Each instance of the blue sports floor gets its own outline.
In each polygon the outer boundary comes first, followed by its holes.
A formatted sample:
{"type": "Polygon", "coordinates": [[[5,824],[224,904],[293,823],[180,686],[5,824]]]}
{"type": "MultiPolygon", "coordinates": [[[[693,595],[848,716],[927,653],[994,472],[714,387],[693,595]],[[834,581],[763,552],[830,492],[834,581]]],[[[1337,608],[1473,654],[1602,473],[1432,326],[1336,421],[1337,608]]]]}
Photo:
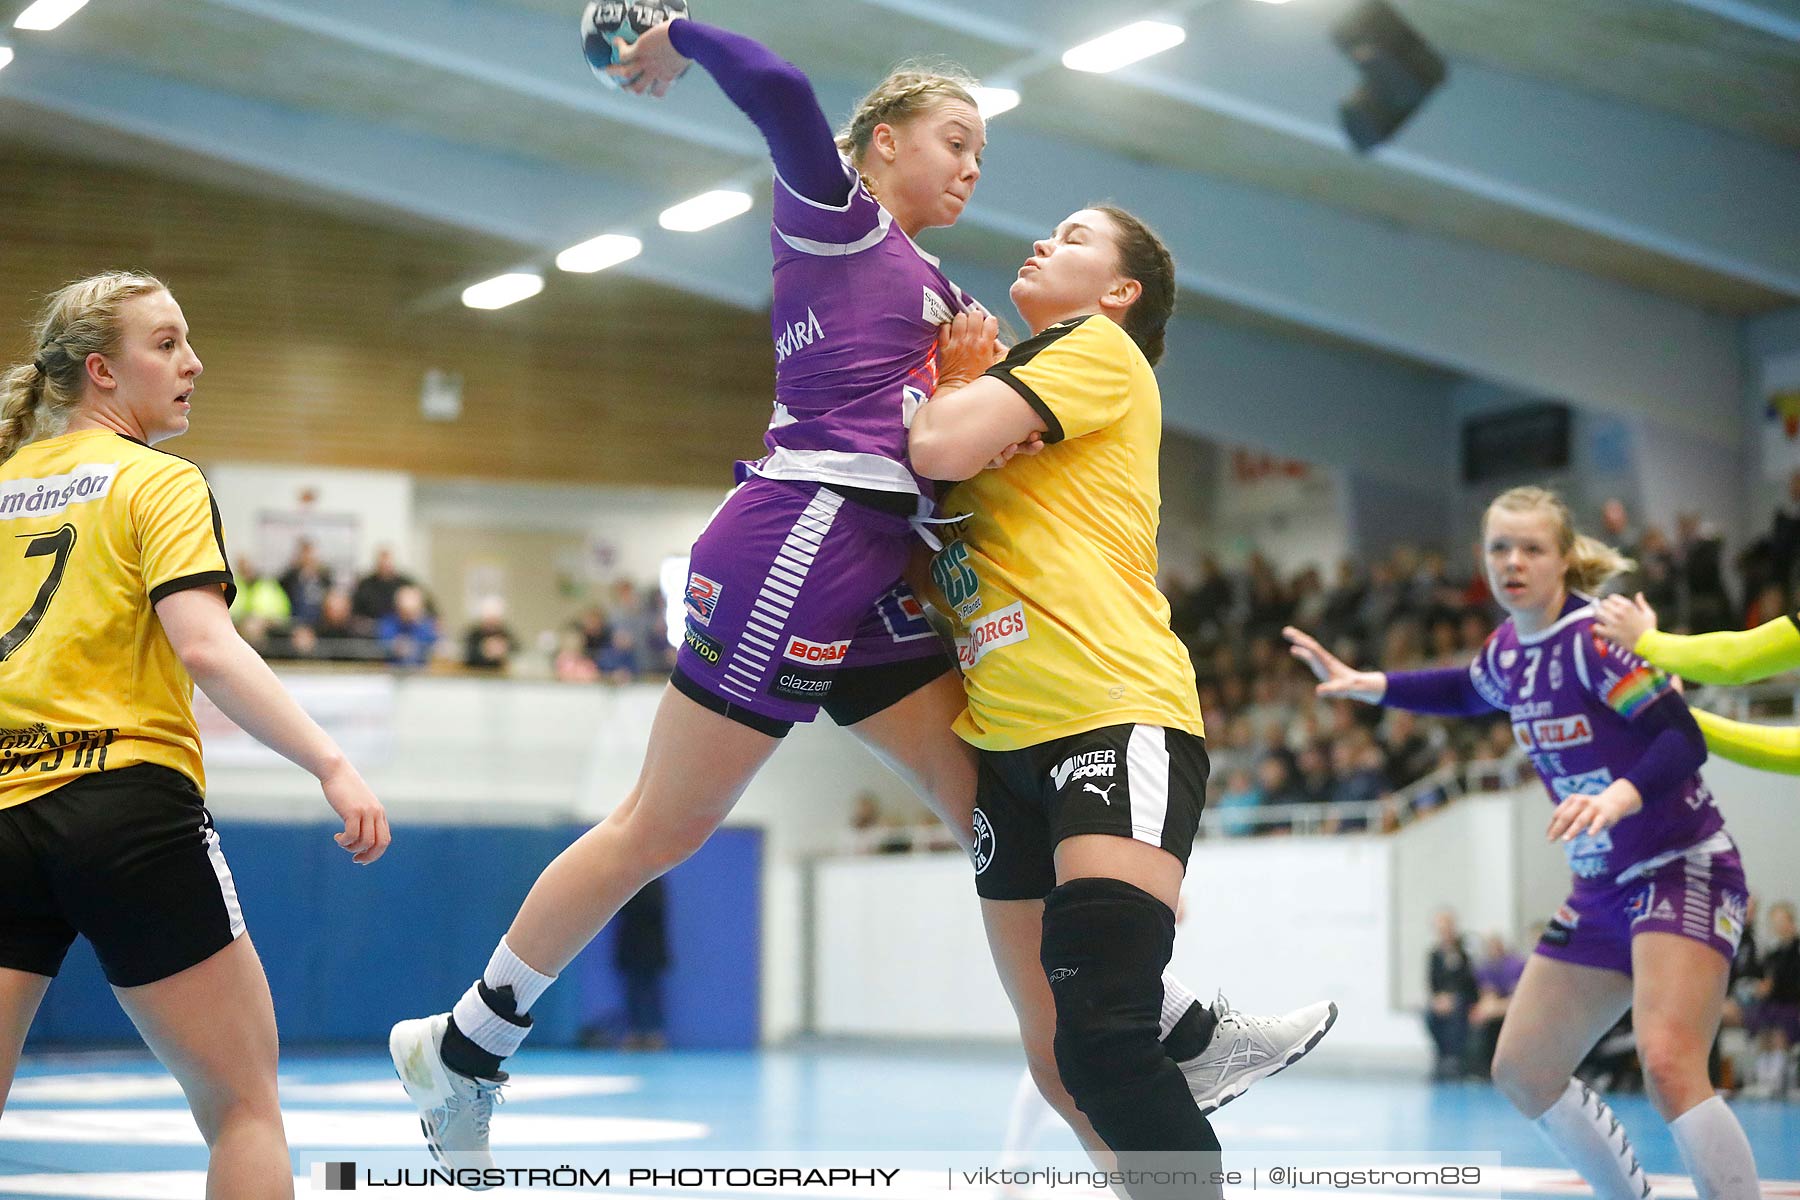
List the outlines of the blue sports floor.
{"type": "MultiPolygon", "coordinates": [[[[812,1045],[759,1053],[695,1051],[639,1056],[613,1052],[527,1051],[514,1060],[515,1082],[494,1121],[496,1149],[555,1145],[568,1163],[582,1161],[569,1147],[600,1155],[634,1146],[657,1145],[685,1151],[900,1152],[997,1152],[1020,1069],[1018,1056],[1000,1050],[884,1045],[812,1045]]],[[[146,1057],[122,1054],[30,1057],[23,1065],[0,1126],[0,1196],[170,1200],[202,1195],[203,1147],[173,1081],[146,1057]]],[[[1490,1086],[1476,1084],[1434,1085],[1398,1076],[1336,1074],[1303,1064],[1257,1088],[1214,1118],[1226,1151],[1287,1152],[1473,1151],[1502,1155],[1505,1194],[1587,1195],[1490,1086]]],[[[283,1071],[284,1109],[301,1195],[312,1194],[308,1168],[324,1148],[349,1148],[428,1166],[411,1113],[384,1055],[358,1052],[287,1054],[283,1071]]],[[[1757,1153],[1766,1194],[1800,1198],[1800,1106],[1745,1100],[1734,1105],[1757,1153]]],[[[1652,1177],[1682,1175],[1671,1139],[1642,1096],[1620,1096],[1613,1101],[1652,1177]]],[[[1059,1126],[1041,1140],[1040,1149],[1065,1164],[1074,1138],[1059,1126]]],[[[1694,1194],[1685,1178],[1656,1181],[1665,1198],[1694,1194]]],[[[711,1187],[657,1195],[727,1196],[751,1190],[711,1187]]],[[[1098,1196],[1097,1191],[1047,1187],[1020,1195],[1098,1196]]],[[[462,1195],[451,1189],[396,1189],[396,1194],[462,1195]]],[[[620,1188],[572,1194],[619,1196],[639,1194],[620,1188]]],[[[542,1195],[542,1191],[505,1189],[492,1195],[542,1195]]]]}

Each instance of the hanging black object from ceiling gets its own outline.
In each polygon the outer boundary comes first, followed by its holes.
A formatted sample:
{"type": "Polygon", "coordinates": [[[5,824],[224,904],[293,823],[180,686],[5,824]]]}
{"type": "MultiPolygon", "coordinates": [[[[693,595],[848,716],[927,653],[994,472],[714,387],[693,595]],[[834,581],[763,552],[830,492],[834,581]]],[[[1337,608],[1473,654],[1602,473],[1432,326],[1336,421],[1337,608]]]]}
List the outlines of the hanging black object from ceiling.
{"type": "Polygon", "coordinates": [[[1338,22],[1332,29],[1332,39],[1363,75],[1363,81],[1338,108],[1346,133],[1358,151],[1366,152],[1390,138],[1447,76],[1446,61],[1384,0],[1367,0],[1338,22]]]}

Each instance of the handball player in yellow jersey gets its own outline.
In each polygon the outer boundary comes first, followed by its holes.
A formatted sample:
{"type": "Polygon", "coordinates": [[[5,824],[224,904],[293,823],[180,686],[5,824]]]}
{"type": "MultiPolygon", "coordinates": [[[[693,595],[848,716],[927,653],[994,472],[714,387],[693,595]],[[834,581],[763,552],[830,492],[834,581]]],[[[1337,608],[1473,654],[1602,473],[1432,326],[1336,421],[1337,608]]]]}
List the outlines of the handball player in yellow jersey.
{"type": "MultiPolygon", "coordinates": [[[[1204,798],[1208,767],[1192,666],[1156,584],[1161,405],[1154,375],[1174,297],[1174,266],[1165,248],[1141,220],[1105,205],[1076,212],[1035,247],[1009,292],[1032,334],[996,362],[995,322],[976,313],[957,317],[941,343],[938,388],[910,426],[910,454],[921,475],[960,482],[939,499],[954,536],[932,559],[929,598],[955,626],[968,701],[954,729],[979,752],[975,855],[980,896],[1042,912],[1042,960],[1056,1008],[1055,1056],[1062,1081],[1101,1138],[1116,1152],[1216,1151],[1220,1144],[1157,1040],[1162,990],[1158,975],[1170,959],[1177,899],[1204,798]]],[[[1335,1019],[1335,1007],[1321,1003],[1309,1012],[1305,1029],[1263,1031],[1283,1042],[1261,1073],[1270,1074],[1303,1055],[1335,1019]]]]}
{"type": "Polygon", "coordinates": [[[191,698],[195,682],[240,727],[314,775],[345,827],[334,839],[362,865],[381,857],[390,839],[383,808],[339,748],[302,710],[233,627],[226,607],[236,591],[224,551],[219,513],[197,467],[153,446],[186,431],[201,363],[191,346],[183,312],[163,283],[147,275],[108,273],[72,283],[48,299],[27,358],[0,377],[0,1110],[39,1003],[77,934],[88,938],[116,995],[154,1053],[179,1080],[209,1151],[208,1198],[251,1200],[292,1197],[294,1181],[277,1098],[277,1031],[268,985],[245,928],[233,880],[203,800],[204,775],[191,698]]]}

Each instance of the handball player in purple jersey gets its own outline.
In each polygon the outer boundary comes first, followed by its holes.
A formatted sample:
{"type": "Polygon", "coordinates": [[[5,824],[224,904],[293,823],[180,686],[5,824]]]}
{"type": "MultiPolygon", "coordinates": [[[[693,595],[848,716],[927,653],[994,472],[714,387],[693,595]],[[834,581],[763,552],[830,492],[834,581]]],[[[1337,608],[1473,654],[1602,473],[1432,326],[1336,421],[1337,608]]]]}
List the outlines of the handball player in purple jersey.
{"type": "MultiPolygon", "coordinates": [[[[804,73],[751,39],[683,18],[643,33],[612,68],[630,92],[657,96],[697,61],[765,136],[776,168],[773,209],[775,402],[762,460],[738,465],[738,485],[693,546],[678,664],[658,708],[638,781],[621,805],[544,869],[480,978],[448,1012],[395,1025],[389,1048],[435,1155],[455,1167],[489,1166],[488,1126],[505,1059],[522,1045],[534,1001],[636,891],[693,854],[717,828],[790,727],[826,711],[904,778],[964,843],[973,845],[974,755],[949,731],[965,700],[954,666],[902,576],[913,549],[915,521],[931,511],[932,485],[908,466],[907,423],[936,387],[939,329],[974,304],[912,240],[921,230],[955,223],[980,177],[985,127],[963,77],[901,68],[863,99],[843,136],[834,136],[804,73]]],[[[1037,924],[984,914],[997,966],[1020,1018],[1024,1048],[1051,1100],[1094,1148],[1102,1146],[1055,1078],[1054,1006],[1039,960],[1037,924]]],[[[1179,1063],[1218,1047],[1192,1031],[1222,1020],[1173,980],[1166,980],[1164,1043],[1179,1063]]],[[[1221,1083],[1259,1063],[1236,1064],[1221,1083]]]]}
{"type": "Polygon", "coordinates": [[[1552,492],[1516,487],[1495,499],[1484,518],[1483,541],[1488,582],[1508,616],[1468,668],[1383,673],[1351,669],[1301,630],[1285,630],[1293,651],[1319,678],[1318,694],[1453,717],[1508,712],[1517,743],[1528,753],[1555,806],[1547,835],[1564,847],[1574,876],[1571,894],[1541,934],[1504,1020],[1492,1069],[1495,1083],[1605,1200],[1641,1200],[1652,1192],[1623,1130],[1601,1097],[1570,1076],[1595,1042],[1629,1009],[1652,1102],[1669,1127],[1702,1200],[1753,1200],[1759,1190],[1751,1148],[1735,1116],[1710,1085],[1706,1060],[1720,1023],[1729,966],[1742,933],[1747,893],[1738,854],[1699,770],[1707,755],[1701,733],[1683,699],[1661,671],[1596,634],[1593,590],[1632,565],[1615,551],[1575,532],[1568,509],[1552,492]]]}

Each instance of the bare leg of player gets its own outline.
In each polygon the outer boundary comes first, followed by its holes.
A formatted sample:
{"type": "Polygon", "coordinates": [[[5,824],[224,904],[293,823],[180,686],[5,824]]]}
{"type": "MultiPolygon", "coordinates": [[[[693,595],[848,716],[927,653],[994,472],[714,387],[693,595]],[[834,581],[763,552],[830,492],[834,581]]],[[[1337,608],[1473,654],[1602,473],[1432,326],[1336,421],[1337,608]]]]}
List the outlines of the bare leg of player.
{"type": "Polygon", "coordinates": [[[1585,1055],[1631,1005],[1632,980],[1624,973],[1556,960],[1532,954],[1512,998],[1497,1043],[1492,1073],[1495,1085],[1604,1200],[1641,1200],[1649,1188],[1633,1148],[1602,1097],[1571,1076],[1585,1055]]]}
{"type": "Polygon", "coordinates": [[[4,1112],[5,1104],[17,1067],[25,1038],[43,997],[51,982],[49,977],[12,969],[0,968],[0,1113],[4,1112]]]}
{"type": "Polygon", "coordinates": [[[1729,970],[1729,963],[1710,946],[1675,933],[1647,932],[1633,939],[1633,1026],[1651,1100],[1670,1127],[1701,1200],[1757,1200],[1759,1190],[1753,1152],[1739,1122],[1725,1101],[1714,1092],[1708,1072],[1708,1056],[1720,1023],[1729,970]]]}
{"type": "Polygon", "coordinates": [[[149,1047],[180,1083],[210,1153],[206,1196],[210,1200],[286,1200],[294,1195],[292,1169],[279,1106],[277,1087],[278,1043],[273,1004],[263,969],[247,934],[198,964],[156,983],[113,990],[149,1047]]]}

